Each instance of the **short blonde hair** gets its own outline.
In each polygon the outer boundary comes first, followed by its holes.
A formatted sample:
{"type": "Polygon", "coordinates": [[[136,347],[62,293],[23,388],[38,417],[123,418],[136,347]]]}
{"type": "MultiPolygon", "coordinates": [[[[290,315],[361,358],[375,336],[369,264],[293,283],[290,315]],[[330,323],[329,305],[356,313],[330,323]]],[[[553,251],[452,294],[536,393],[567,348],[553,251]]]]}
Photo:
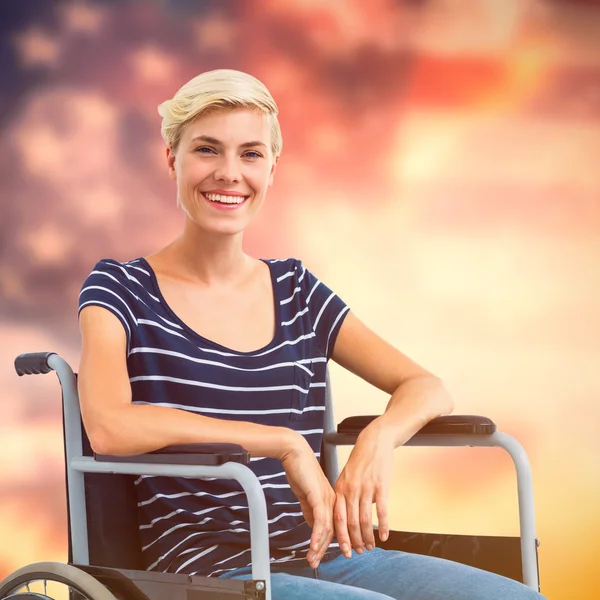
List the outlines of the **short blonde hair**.
{"type": "Polygon", "coordinates": [[[175,152],[180,142],[185,127],[196,118],[211,109],[224,108],[253,108],[268,115],[271,126],[272,151],[276,157],[281,153],[282,145],[281,129],[277,117],[279,110],[272,96],[264,84],[254,77],[244,72],[227,69],[220,69],[202,73],[184,84],[176,93],[173,98],[158,105],[158,113],[162,116],[161,133],[167,145],[175,152]]]}

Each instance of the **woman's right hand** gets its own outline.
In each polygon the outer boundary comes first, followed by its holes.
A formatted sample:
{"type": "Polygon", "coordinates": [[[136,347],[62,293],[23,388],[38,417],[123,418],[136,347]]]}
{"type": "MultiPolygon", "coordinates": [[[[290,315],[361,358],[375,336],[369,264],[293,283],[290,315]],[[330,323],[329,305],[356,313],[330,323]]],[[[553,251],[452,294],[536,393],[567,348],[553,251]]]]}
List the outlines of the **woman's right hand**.
{"type": "Polygon", "coordinates": [[[313,451],[302,437],[292,448],[285,452],[281,459],[290,486],[299,501],[305,520],[312,529],[309,552],[307,554],[307,559],[312,569],[317,567],[330,544],[335,533],[333,522],[333,517],[336,495],[325,475],[313,451]]]}

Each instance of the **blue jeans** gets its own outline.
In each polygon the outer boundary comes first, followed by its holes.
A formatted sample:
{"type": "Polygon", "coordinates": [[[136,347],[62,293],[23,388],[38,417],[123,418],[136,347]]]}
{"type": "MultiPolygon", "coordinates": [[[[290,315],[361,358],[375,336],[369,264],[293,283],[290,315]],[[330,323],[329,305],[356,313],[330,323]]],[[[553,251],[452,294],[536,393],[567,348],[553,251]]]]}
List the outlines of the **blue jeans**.
{"type": "MultiPolygon", "coordinates": [[[[361,555],[354,552],[349,560],[342,555],[323,563],[316,569],[306,566],[271,565],[272,600],[480,600],[544,600],[540,594],[513,580],[481,570],[443,559],[376,548],[361,555]]],[[[251,579],[251,569],[246,567],[223,574],[221,578],[242,579],[251,579]]]]}

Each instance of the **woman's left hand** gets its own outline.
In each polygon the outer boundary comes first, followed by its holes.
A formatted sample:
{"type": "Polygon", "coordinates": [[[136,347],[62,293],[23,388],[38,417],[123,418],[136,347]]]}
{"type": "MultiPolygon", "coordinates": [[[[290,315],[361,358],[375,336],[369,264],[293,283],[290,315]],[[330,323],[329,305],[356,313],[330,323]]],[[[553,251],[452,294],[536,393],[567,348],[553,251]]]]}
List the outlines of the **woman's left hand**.
{"type": "Polygon", "coordinates": [[[387,505],[392,474],[394,445],[391,435],[379,421],[375,420],[360,434],[348,460],[334,487],[336,498],[334,510],[334,523],[337,541],[344,556],[350,557],[352,548],[360,554],[366,548],[371,551],[375,546],[372,513],[372,503],[376,504],[380,540],[385,541],[389,535],[389,529],[387,505]]]}

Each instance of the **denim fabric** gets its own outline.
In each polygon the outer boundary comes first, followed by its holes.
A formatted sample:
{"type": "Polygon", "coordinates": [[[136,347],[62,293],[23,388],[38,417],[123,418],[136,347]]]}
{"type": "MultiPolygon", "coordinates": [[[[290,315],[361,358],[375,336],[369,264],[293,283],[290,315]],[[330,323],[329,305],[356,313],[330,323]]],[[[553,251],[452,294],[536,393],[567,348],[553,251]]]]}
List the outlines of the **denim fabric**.
{"type": "MultiPolygon", "coordinates": [[[[544,600],[540,594],[513,580],[447,560],[396,551],[388,551],[376,548],[372,551],[366,551],[361,555],[353,552],[350,560],[341,555],[328,562],[324,562],[316,569],[306,566],[271,565],[272,600],[383,600],[544,600]]],[[[250,568],[246,567],[226,573],[221,577],[236,579],[251,579],[250,568]]]]}

